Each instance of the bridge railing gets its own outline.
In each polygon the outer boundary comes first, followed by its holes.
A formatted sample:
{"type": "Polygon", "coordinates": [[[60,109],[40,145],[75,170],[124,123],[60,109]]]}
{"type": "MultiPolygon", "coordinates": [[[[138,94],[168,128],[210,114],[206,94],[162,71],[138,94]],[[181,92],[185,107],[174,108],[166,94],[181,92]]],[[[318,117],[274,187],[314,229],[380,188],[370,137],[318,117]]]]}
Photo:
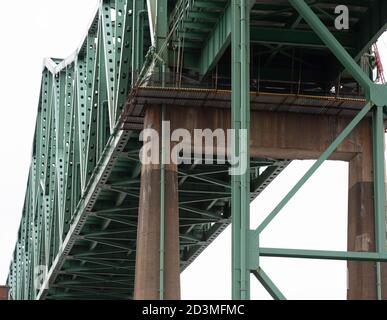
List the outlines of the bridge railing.
{"type": "MultiPolygon", "coordinates": [[[[295,95],[308,95],[336,97],[363,98],[364,92],[361,87],[352,81],[326,81],[300,80],[295,81],[289,80],[279,80],[260,78],[256,78],[252,76],[250,82],[250,91],[257,94],[262,93],[277,93],[295,95]]],[[[204,75],[188,73],[168,72],[162,73],[158,72],[154,72],[142,81],[142,86],[155,87],[159,88],[163,87],[170,88],[185,88],[219,90],[231,90],[232,85],[232,81],[231,77],[224,76],[213,73],[204,77],[204,75]]]]}

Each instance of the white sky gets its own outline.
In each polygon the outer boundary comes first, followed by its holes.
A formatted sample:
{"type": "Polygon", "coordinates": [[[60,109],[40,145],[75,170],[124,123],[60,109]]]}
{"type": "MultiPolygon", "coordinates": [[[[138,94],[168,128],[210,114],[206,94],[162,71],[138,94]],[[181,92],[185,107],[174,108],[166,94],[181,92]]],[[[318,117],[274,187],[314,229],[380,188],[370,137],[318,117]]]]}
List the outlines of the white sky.
{"type": "MultiPolygon", "coordinates": [[[[71,54],[82,40],[96,4],[97,0],[22,0],[18,1],[3,1],[1,10],[5,13],[0,20],[0,33],[3,45],[0,55],[0,92],[2,108],[0,110],[0,135],[2,150],[0,161],[0,284],[5,283],[19,227],[27,182],[39,95],[43,57],[47,56],[63,58],[71,54]]],[[[339,162],[327,162],[280,214],[262,235],[261,246],[312,249],[346,250],[347,196],[348,164],[339,162]]],[[[346,299],[346,263],[342,262],[262,258],[262,266],[289,299],[346,299]]],[[[230,299],[231,232],[229,227],[182,275],[182,298],[187,299],[230,299]]],[[[253,204],[251,208],[252,227],[256,227],[308,168],[312,162],[308,161],[292,163],[267,189],[253,204]]],[[[251,279],[252,299],[266,299],[270,297],[255,279],[251,279]]],[[[380,43],[381,53],[387,69],[387,36],[380,43]]]]}

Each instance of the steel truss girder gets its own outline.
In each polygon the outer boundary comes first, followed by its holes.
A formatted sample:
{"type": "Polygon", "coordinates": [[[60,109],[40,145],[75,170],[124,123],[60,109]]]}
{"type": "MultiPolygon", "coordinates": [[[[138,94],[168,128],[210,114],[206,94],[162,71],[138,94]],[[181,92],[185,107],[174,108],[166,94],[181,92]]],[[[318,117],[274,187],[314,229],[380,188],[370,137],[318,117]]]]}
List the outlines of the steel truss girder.
{"type": "MultiPolygon", "coordinates": [[[[127,6],[131,1],[116,1],[101,1],[102,9],[111,12],[116,10],[119,23],[116,28],[103,35],[103,30],[107,29],[107,24],[113,25],[112,17],[104,15],[105,29],[101,26],[102,20],[101,9],[96,15],[86,37],[84,44],[72,58],[61,62],[57,60],[47,60],[43,71],[41,93],[34,145],[34,150],[22,222],[23,227],[10,270],[8,281],[11,287],[12,294],[15,299],[35,299],[44,295],[45,290],[37,290],[34,284],[39,270],[42,266],[51,273],[55,273],[55,265],[61,264],[59,256],[68,250],[63,247],[65,243],[72,244],[74,236],[74,225],[82,222],[79,218],[79,212],[85,209],[83,201],[91,187],[95,187],[95,182],[100,165],[108,166],[103,161],[112,150],[104,150],[108,144],[107,133],[111,126],[116,127],[118,118],[108,124],[106,102],[109,89],[114,89],[117,99],[112,98],[114,109],[122,110],[131,78],[128,73],[132,46],[131,39],[132,30],[131,13],[127,6]],[[106,62],[118,68],[116,75],[105,68],[106,62]],[[114,85],[109,87],[105,70],[114,80],[114,85]],[[117,55],[112,56],[109,50],[114,51],[117,55]],[[112,41],[114,35],[116,41],[112,41]]],[[[118,137],[128,139],[128,134],[120,132],[118,137]]],[[[109,141],[114,144],[114,140],[112,136],[109,141]]]]}
{"type": "MultiPolygon", "coordinates": [[[[201,55],[199,65],[200,74],[206,75],[217,63],[231,43],[231,32],[232,28],[231,23],[232,7],[229,1],[223,14],[219,19],[215,28],[210,35],[201,51],[201,55]]],[[[319,48],[323,48],[324,44],[313,32],[287,29],[263,28],[251,27],[250,36],[251,43],[264,43],[310,47],[319,48]]],[[[336,33],[336,35],[344,46],[353,52],[355,46],[354,37],[351,35],[344,35],[341,33],[336,33]]],[[[189,38],[189,34],[185,34],[185,38],[189,38]]]]}

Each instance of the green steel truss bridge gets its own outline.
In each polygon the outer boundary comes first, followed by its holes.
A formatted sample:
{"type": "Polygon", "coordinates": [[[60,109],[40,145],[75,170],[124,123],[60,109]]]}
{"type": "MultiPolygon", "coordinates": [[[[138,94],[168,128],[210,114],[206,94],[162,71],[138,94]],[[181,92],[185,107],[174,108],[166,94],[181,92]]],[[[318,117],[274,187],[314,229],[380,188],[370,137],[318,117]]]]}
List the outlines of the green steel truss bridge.
{"type": "MultiPolygon", "coordinates": [[[[371,46],[387,28],[387,1],[305,0],[147,0],[105,0],[100,2],[82,44],[73,55],[66,59],[45,59],[32,158],[22,220],[7,281],[14,299],[135,299],[135,286],[138,218],[141,199],[141,164],[138,156],[143,143],[138,140],[148,105],[231,109],[231,127],[250,129],[249,111],[286,112],[351,117],[347,125],[325,150],[314,165],[256,230],[249,230],[249,204],[283,171],[293,158],[248,156],[248,172],[241,176],[229,177],[227,165],[197,163],[177,166],[180,272],[191,264],[221,232],[232,223],[233,232],[232,255],[233,264],[232,295],[234,299],[249,299],[249,276],[252,272],[275,299],[286,298],[259,265],[259,256],[368,261],[376,265],[375,296],[382,299],[382,262],[387,260],[385,217],[383,134],[387,87],[374,83],[367,66],[371,46]],[[260,233],[280,211],[325,160],[329,159],[336,149],[364,118],[373,118],[373,139],[375,248],[366,252],[355,251],[341,252],[260,248],[258,240],[260,233]],[[336,5],[348,5],[350,17],[350,30],[334,29],[336,5]]],[[[165,239],[160,237],[159,299],[163,299],[167,294],[163,253],[165,239]]],[[[248,137],[242,137],[234,147],[236,154],[250,154],[248,137]]],[[[165,192],[165,169],[161,166],[161,203],[169,204],[165,192]]],[[[162,223],[166,211],[161,204],[160,213],[162,223]]]]}

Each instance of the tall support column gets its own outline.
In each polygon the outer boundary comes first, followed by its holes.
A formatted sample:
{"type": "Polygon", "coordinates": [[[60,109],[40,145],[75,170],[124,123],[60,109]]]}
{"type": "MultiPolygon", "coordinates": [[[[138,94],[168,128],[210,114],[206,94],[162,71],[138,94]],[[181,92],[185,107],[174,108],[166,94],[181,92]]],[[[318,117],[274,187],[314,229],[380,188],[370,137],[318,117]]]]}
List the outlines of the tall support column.
{"type": "MultiPolygon", "coordinates": [[[[375,219],[375,233],[376,249],[379,254],[383,255],[387,253],[386,240],[386,223],[385,200],[385,160],[384,153],[385,149],[384,126],[384,120],[383,107],[379,107],[375,106],[373,116],[373,160],[374,166],[374,197],[375,219]]],[[[385,282],[383,278],[382,270],[382,263],[378,262],[376,266],[376,279],[377,297],[380,301],[383,298],[385,282]]],[[[387,297],[387,292],[384,293],[387,297]]],[[[385,264],[383,266],[385,269],[385,264]]]]}
{"type": "MultiPolygon", "coordinates": [[[[349,178],[348,233],[348,251],[373,252],[378,249],[377,242],[378,234],[374,225],[378,226],[378,213],[375,206],[379,199],[374,189],[374,180],[379,174],[375,173],[381,169],[374,170],[376,159],[373,159],[377,153],[373,151],[373,128],[375,129],[370,120],[363,120],[368,121],[368,125],[362,126],[361,141],[364,151],[351,160],[349,164],[349,178]]],[[[349,300],[358,299],[378,299],[378,293],[383,293],[385,298],[387,297],[387,272],[386,264],[382,262],[382,269],[386,272],[381,273],[378,281],[377,268],[378,264],[373,262],[360,262],[348,261],[348,289],[347,296],[349,300]],[[379,281],[384,287],[378,286],[379,281]]],[[[384,174],[382,173],[383,184],[384,182],[384,174]]]]}
{"type": "Polygon", "coordinates": [[[250,2],[246,0],[232,0],[232,110],[232,127],[235,131],[235,136],[232,150],[233,154],[239,161],[240,172],[234,171],[231,179],[232,193],[232,199],[231,203],[232,209],[232,298],[236,300],[244,300],[250,298],[250,277],[248,249],[250,225],[250,216],[249,212],[250,200],[250,173],[249,175],[250,149],[249,139],[250,131],[250,103],[249,86],[250,82],[249,67],[250,37],[249,26],[250,2]]]}
{"type": "MultiPolygon", "coordinates": [[[[159,164],[147,164],[142,166],[139,217],[138,225],[135,280],[135,291],[134,298],[140,300],[150,299],[151,300],[156,300],[160,299],[160,225],[160,183],[161,173],[159,164]]],[[[178,190],[177,169],[176,165],[166,164],[165,169],[164,243],[164,254],[163,273],[164,277],[163,286],[163,299],[168,300],[180,299],[180,265],[179,232],[178,190]]],[[[161,107],[152,106],[147,108],[145,116],[145,128],[151,128],[156,130],[161,138],[161,107]]],[[[166,117],[168,120],[168,111],[166,117]]]]}
{"type": "Polygon", "coordinates": [[[3,300],[8,300],[9,292],[9,288],[5,286],[0,286],[0,301],[3,300]]]}

